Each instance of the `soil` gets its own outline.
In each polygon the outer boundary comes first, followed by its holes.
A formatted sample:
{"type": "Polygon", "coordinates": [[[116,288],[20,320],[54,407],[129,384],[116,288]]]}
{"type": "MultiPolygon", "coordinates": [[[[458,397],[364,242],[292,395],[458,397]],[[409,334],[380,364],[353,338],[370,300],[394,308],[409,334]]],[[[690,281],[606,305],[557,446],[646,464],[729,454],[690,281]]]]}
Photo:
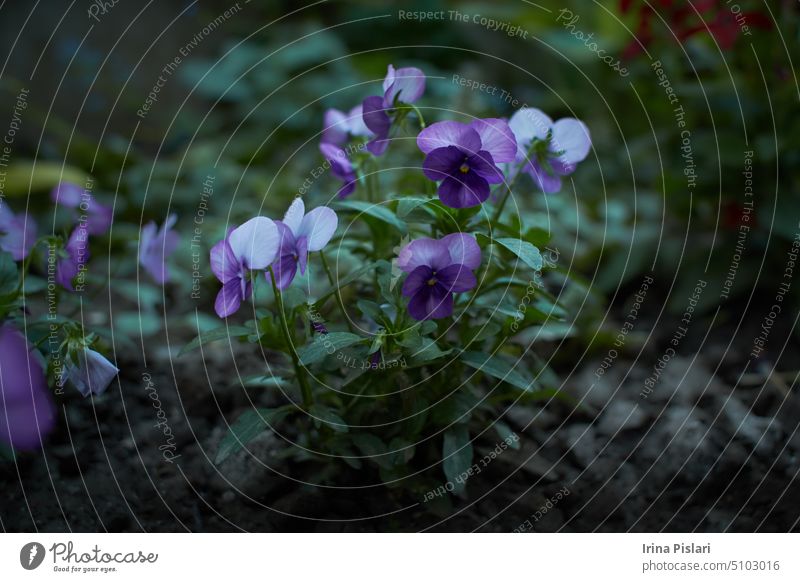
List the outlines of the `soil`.
{"type": "MultiPolygon", "coordinates": [[[[718,329],[668,362],[652,392],[643,397],[643,387],[668,336],[654,342],[638,362],[624,354],[599,379],[595,374],[602,356],[574,371],[558,370],[568,390],[583,406],[570,411],[560,405],[538,410],[515,407],[507,413],[505,421],[521,436],[522,449],[502,451],[468,486],[466,499],[442,495],[430,500],[408,499],[382,486],[365,487],[359,472],[353,472],[351,486],[340,489],[307,486],[295,481],[308,469],[282,461],[283,441],[267,432],[217,467],[212,461],[227,422],[254,405],[270,405],[270,396],[263,391],[241,388],[231,375],[234,357],[241,377],[260,372],[258,359],[237,347],[232,355],[228,344],[210,344],[203,352],[205,367],[198,369],[199,357],[172,357],[165,346],[148,351],[148,362],[121,357],[120,368],[127,371],[107,393],[90,401],[68,394],[62,402],[62,419],[41,455],[20,455],[15,462],[0,464],[0,527],[6,531],[71,532],[118,531],[152,532],[289,531],[609,531],[699,531],[799,531],[800,511],[798,477],[800,398],[789,389],[794,379],[770,373],[763,360],[741,375],[747,346],[727,348],[730,329],[718,329]]],[[[778,329],[771,340],[782,346],[778,329]]]]}

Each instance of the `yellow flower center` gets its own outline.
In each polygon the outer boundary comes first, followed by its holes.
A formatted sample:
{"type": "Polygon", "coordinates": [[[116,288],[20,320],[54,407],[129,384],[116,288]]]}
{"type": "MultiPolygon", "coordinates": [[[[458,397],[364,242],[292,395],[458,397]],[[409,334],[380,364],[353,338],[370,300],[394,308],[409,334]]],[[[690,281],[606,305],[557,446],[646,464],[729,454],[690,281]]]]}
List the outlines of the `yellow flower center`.
{"type": "Polygon", "coordinates": [[[461,173],[465,174],[469,172],[469,166],[465,163],[466,164],[462,164],[459,169],[461,173]]]}

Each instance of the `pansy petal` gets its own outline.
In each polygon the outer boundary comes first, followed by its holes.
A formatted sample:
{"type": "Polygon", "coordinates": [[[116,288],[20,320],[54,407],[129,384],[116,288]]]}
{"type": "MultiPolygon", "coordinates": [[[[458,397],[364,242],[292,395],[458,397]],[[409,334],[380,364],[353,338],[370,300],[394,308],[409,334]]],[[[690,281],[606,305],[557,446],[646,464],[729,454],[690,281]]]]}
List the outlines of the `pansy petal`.
{"type": "Polygon", "coordinates": [[[423,174],[432,181],[440,181],[451,175],[459,172],[459,168],[466,160],[466,155],[458,148],[454,146],[448,146],[435,149],[428,153],[423,163],[423,174]]]}
{"type": "Polygon", "coordinates": [[[426,83],[426,76],[420,69],[412,67],[403,67],[396,70],[389,64],[389,71],[384,82],[384,105],[391,106],[398,100],[407,103],[413,103],[419,99],[424,92],[426,83]]]}
{"type": "Polygon", "coordinates": [[[576,119],[570,118],[565,118],[557,121],[553,126],[553,135],[551,145],[551,150],[555,152],[562,152],[558,155],[558,159],[564,164],[575,164],[585,159],[591,147],[591,140],[588,128],[584,123],[576,119]]]}
{"type": "Polygon", "coordinates": [[[51,191],[51,200],[58,205],[59,205],[69,208],[77,208],[81,203],[82,197],[86,194],[84,188],[72,183],[62,182],[51,191]]]}
{"type": "Polygon", "coordinates": [[[449,177],[440,184],[438,191],[439,197],[442,203],[451,208],[464,208],[473,207],[479,205],[489,197],[490,191],[488,182],[482,177],[475,172],[470,172],[458,178],[449,177]]]}
{"type": "Polygon", "coordinates": [[[102,235],[109,231],[113,220],[113,208],[98,202],[92,198],[89,207],[87,222],[87,229],[91,235],[102,235]]]}
{"type": "Polygon", "coordinates": [[[329,242],[336,230],[338,223],[338,219],[336,213],[331,209],[327,207],[319,207],[312,210],[304,217],[296,234],[298,237],[306,237],[307,241],[308,251],[319,251],[329,242]]]}
{"type": "Polygon", "coordinates": [[[240,273],[240,263],[233,253],[226,238],[213,245],[210,254],[211,270],[220,282],[225,283],[231,280],[238,278],[240,273]]]}
{"type": "Polygon", "coordinates": [[[533,179],[541,191],[548,194],[560,191],[561,187],[561,178],[558,176],[550,174],[541,168],[538,163],[533,162],[528,164],[525,170],[533,179]]]}
{"type": "Polygon", "coordinates": [[[238,278],[229,281],[225,283],[218,293],[215,302],[215,311],[220,318],[225,318],[237,312],[243,299],[242,295],[241,282],[238,278]]]}
{"type": "Polygon", "coordinates": [[[505,120],[494,118],[487,119],[477,119],[472,121],[470,125],[479,135],[481,139],[481,149],[490,152],[495,163],[505,163],[514,161],[517,153],[517,141],[514,134],[505,120]]]}
{"type": "Polygon", "coordinates": [[[504,176],[502,172],[496,165],[492,154],[485,150],[481,150],[474,155],[470,157],[468,163],[470,170],[475,172],[485,179],[489,184],[496,184],[504,182],[504,176]]]}
{"type": "Polygon", "coordinates": [[[309,250],[308,247],[308,239],[304,236],[302,236],[297,239],[297,260],[299,269],[301,274],[305,273],[308,257],[309,250]]]}
{"type": "Polygon", "coordinates": [[[468,291],[474,288],[477,284],[476,277],[470,268],[461,264],[453,264],[436,272],[436,277],[439,283],[445,287],[450,293],[459,293],[468,291]]]}
{"type": "Polygon", "coordinates": [[[402,295],[409,297],[414,295],[426,286],[427,286],[432,277],[432,269],[429,267],[424,265],[415,268],[409,274],[404,282],[402,289],[402,295]]]}
{"type": "Polygon", "coordinates": [[[479,246],[475,239],[472,235],[464,233],[454,233],[445,236],[441,240],[447,247],[453,264],[461,264],[471,269],[477,269],[481,263],[481,251],[479,246]]]}
{"type": "Polygon", "coordinates": [[[302,198],[296,197],[292,202],[286,212],[282,221],[292,232],[296,236],[298,235],[298,231],[305,212],[304,204],[302,198]]]}
{"type": "Polygon", "coordinates": [[[417,137],[417,145],[422,152],[427,154],[436,149],[451,146],[456,146],[468,152],[474,152],[480,150],[480,137],[477,132],[468,125],[454,121],[442,121],[433,124],[422,130],[417,137]]]}
{"type": "MultiPolygon", "coordinates": [[[[296,275],[298,262],[293,252],[292,254],[283,254],[274,262],[272,266],[274,273],[277,287],[281,290],[286,289],[291,283],[296,275]]],[[[267,282],[271,282],[269,273],[266,273],[267,282]]]]}
{"type": "Polygon", "coordinates": [[[411,315],[418,320],[445,318],[452,314],[453,310],[453,297],[442,285],[436,285],[432,286],[427,285],[411,298],[408,308],[411,315]]]}
{"type": "Polygon", "coordinates": [[[361,137],[366,136],[370,136],[373,134],[363,121],[363,109],[362,104],[358,104],[349,111],[347,121],[348,132],[352,135],[361,137]]]}
{"type": "Polygon", "coordinates": [[[387,138],[391,125],[391,121],[381,98],[377,96],[370,96],[363,100],[362,105],[362,119],[367,128],[378,137],[382,139],[387,138]]]}
{"type": "Polygon", "coordinates": [[[265,269],[272,263],[276,256],[279,242],[278,230],[273,221],[265,217],[254,217],[232,231],[229,237],[229,243],[234,255],[249,269],[258,270],[265,269]]]}
{"type": "MultiPolygon", "coordinates": [[[[517,139],[517,142],[525,148],[534,138],[539,139],[544,139],[553,125],[552,119],[540,110],[533,108],[522,108],[513,114],[508,124],[517,139]]],[[[524,155],[526,151],[522,151],[521,154],[524,155]]]]}
{"type": "Polygon", "coordinates": [[[345,113],[336,109],[329,109],[324,113],[323,126],[321,141],[325,143],[331,143],[341,145],[347,141],[348,131],[347,119],[345,113]]]}
{"type": "Polygon", "coordinates": [[[414,240],[401,249],[397,263],[398,267],[402,270],[409,273],[421,266],[426,266],[434,269],[441,268],[450,264],[450,258],[447,246],[437,240],[426,237],[414,240]]]}
{"type": "Polygon", "coordinates": [[[17,215],[12,218],[3,228],[0,232],[0,249],[9,253],[16,262],[25,259],[35,243],[37,235],[37,227],[33,219],[26,215],[17,215]]]}

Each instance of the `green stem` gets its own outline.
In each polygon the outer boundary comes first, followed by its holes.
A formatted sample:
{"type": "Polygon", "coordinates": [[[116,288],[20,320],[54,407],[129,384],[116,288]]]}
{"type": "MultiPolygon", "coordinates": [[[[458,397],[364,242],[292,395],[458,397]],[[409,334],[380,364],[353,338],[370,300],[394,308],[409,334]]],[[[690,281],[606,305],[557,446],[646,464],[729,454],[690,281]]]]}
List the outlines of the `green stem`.
{"type": "Polygon", "coordinates": [[[508,198],[512,191],[512,187],[521,173],[524,166],[533,154],[534,150],[536,146],[537,140],[533,140],[528,149],[525,159],[516,167],[516,171],[510,182],[508,184],[507,189],[491,220],[493,224],[497,222],[502,214],[505,205],[508,198]]]}
{"type": "Polygon", "coordinates": [[[419,120],[421,130],[426,128],[426,124],[423,116],[420,110],[414,105],[413,104],[409,104],[409,106],[413,109],[417,116],[419,120]]]}
{"type": "Polygon", "coordinates": [[[271,267],[268,269],[280,317],[281,327],[295,371],[295,373],[301,388],[303,403],[306,409],[310,408],[313,404],[313,397],[311,389],[308,383],[296,352],[288,326],[281,293],[277,286],[273,270],[271,267]]]}
{"type": "MultiPolygon", "coordinates": [[[[351,322],[348,316],[343,303],[340,292],[340,289],[337,287],[334,293],[339,307],[346,322],[348,328],[351,333],[354,332],[351,322]]],[[[325,255],[321,249],[319,252],[323,266],[329,281],[332,287],[336,287],[335,280],[332,272],[328,264],[325,255]]]]}

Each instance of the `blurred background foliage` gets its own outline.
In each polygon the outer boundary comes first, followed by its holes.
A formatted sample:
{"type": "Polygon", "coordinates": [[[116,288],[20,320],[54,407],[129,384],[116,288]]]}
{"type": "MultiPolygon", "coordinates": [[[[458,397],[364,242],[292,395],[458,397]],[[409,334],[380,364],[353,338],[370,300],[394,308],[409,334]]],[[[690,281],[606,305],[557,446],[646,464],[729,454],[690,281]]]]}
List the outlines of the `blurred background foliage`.
{"type": "MultiPolygon", "coordinates": [[[[29,104],[4,188],[7,196],[32,194],[31,207],[44,212],[49,204],[43,193],[62,177],[94,176],[97,195],[115,203],[114,248],[126,247],[134,232],[124,226],[179,213],[178,229],[187,233],[178,260],[187,277],[192,265],[188,242],[205,179],[214,175],[214,195],[205,221],[204,244],[211,245],[229,225],[260,211],[278,215],[321,161],[317,147],[323,112],[328,107],[347,109],[376,91],[388,64],[422,67],[430,79],[422,108],[430,122],[465,110],[480,116],[509,116],[522,104],[542,109],[553,117],[578,116],[591,128],[595,150],[560,194],[515,197],[523,224],[546,230],[560,255],[560,267],[584,277],[571,296],[583,333],[594,334],[608,302],[619,301],[644,273],[655,272],[663,294],[677,298],[676,310],[682,310],[688,290],[701,275],[719,287],[729,270],[742,216],[744,151],[754,150],[755,218],[732,294],[748,293],[761,284],[772,294],[800,219],[798,192],[798,85],[793,63],[798,62],[798,3],[739,1],[744,13],[764,16],[772,23],[720,45],[718,37],[704,30],[676,42],[675,2],[654,1],[647,45],[632,51],[633,33],[643,26],[642,2],[566,2],[561,3],[416,1],[375,3],[365,1],[248,3],[189,51],[143,119],[137,115],[161,72],[207,24],[235,4],[230,1],[119,3],[94,23],[81,8],[67,14],[56,0],[37,4],[23,41],[16,33],[32,9],[23,2],[0,24],[2,51],[8,56],[0,87],[4,113],[7,117],[21,88],[30,88],[29,104]],[[688,191],[674,111],[650,63],[659,60],[686,113],[698,185],[688,191]],[[446,17],[449,10],[510,23],[527,32],[527,39],[446,17]],[[398,19],[398,10],[447,13],[444,22],[398,19]],[[624,76],[602,61],[578,30],[626,67],[624,76]],[[453,74],[498,88],[494,95],[456,85],[453,74]],[[578,17],[569,27],[563,9],[578,17]]],[[[327,176],[313,183],[310,197],[321,204],[335,192],[335,182],[327,176]]],[[[720,302],[718,293],[705,293],[706,308],[720,302]]],[[[731,9],[721,1],[716,11],[731,9]]]]}

